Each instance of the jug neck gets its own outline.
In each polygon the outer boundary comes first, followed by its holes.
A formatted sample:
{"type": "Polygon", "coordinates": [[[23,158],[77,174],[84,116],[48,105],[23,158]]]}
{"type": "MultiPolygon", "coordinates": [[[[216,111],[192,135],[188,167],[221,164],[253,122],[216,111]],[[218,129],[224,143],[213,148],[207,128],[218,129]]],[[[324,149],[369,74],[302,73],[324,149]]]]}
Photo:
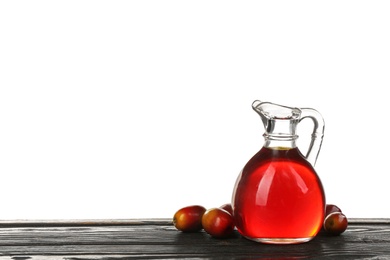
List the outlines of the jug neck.
{"type": "Polygon", "coordinates": [[[297,147],[296,144],[296,139],[292,140],[281,140],[269,139],[265,137],[265,141],[263,146],[268,148],[275,149],[283,149],[283,150],[295,148],[297,147]]]}
{"type": "Polygon", "coordinates": [[[266,130],[263,136],[265,140],[264,146],[270,148],[285,149],[296,148],[296,140],[298,139],[298,135],[296,133],[296,126],[299,120],[295,119],[287,119],[285,118],[281,119],[277,119],[268,119],[266,125],[266,130]]]}

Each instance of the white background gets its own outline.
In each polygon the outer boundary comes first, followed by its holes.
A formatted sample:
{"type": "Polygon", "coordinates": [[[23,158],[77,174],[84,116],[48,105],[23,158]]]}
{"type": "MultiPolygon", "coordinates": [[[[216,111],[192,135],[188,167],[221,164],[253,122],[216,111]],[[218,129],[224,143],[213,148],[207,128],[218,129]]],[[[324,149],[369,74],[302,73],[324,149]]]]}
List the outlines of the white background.
{"type": "MultiPolygon", "coordinates": [[[[316,108],[325,118],[325,137],[316,167],[325,189],[328,203],[338,204],[348,217],[390,217],[389,196],[389,115],[388,88],[390,84],[390,6],[388,1],[198,1],[1,1],[0,6],[0,219],[133,218],[149,218],[172,217],[177,209],[194,203],[214,208],[230,201],[234,183],[242,167],[262,147],[264,130],[259,117],[251,108],[251,103],[257,99],[293,106],[316,108]]],[[[306,134],[301,134],[300,143],[304,148],[306,134]]],[[[311,127],[310,122],[301,126],[311,127]]]]}

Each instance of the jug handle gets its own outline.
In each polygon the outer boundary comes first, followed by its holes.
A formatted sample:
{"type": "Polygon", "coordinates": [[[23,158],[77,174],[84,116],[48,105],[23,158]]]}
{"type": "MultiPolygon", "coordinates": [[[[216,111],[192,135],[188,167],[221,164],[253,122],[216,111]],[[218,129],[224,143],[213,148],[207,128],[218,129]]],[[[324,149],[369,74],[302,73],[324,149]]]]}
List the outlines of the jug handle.
{"type": "Polygon", "coordinates": [[[324,120],[320,113],[314,109],[308,108],[301,108],[301,117],[299,121],[300,123],[304,118],[309,118],[313,121],[314,125],[313,131],[311,136],[311,140],[306,156],[305,156],[308,162],[312,164],[312,166],[314,166],[317,160],[321,147],[324,134],[324,129],[325,125],[324,120]]]}

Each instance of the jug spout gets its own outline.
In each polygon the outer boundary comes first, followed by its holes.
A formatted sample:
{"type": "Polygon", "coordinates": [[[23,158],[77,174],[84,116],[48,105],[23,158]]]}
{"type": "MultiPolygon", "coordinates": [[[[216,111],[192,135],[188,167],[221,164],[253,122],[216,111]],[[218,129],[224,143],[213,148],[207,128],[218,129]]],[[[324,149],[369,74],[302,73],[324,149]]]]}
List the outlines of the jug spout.
{"type": "Polygon", "coordinates": [[[255,100],[252,104],[252,106],[253,110],[259,114],[265,128],[267,128],[267,120],[268,120],[266,115],[263,113],[262,112],[261,105],[263,102],[259,100],[255,100]]]}
{"type": "Polygon", "coordinates": [[[258,100],[257,100],[252,103],[252,107],[264,120],[281,119],[299,119],[301,112],[300,108],[295,108],[276,104],[269,102],[262,102],[258,100]]]}

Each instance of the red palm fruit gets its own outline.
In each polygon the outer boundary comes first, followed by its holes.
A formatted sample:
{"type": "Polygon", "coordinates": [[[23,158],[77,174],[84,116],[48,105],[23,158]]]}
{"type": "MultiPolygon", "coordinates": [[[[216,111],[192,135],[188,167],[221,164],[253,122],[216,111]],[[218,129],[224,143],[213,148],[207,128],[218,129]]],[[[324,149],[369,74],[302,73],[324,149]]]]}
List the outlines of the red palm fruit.
{"type": "Polygon", "coordinates": [[[225,238],[231,235],[234,229],[234,223],[232,215],[227,211],[223,209],[219,208],[211,208],[206,211],[203,215],[202,220],[202,225],[204,230],[213,237],[218,238],[225,238]]]}
{"type": "Polygon", "coordinates": [[[204,213],[206,210],[203,206],[197,205],[191,205],[193,206],[188,206],[180,209],[174,214],[173,221],[174,226],[179,230],[185,232],[196,232],[201,230],[202,228],[202,217],[204,213]]]}
{"type": "Polygon", "coordinates": [[[323,226],[325,231],[329,234],[334,235],[339,235],[344,232],[347,228],[348,224],[348,221],[346,217],[343,213],[339,212],[333,212],[326,216],[323,226]]]}

